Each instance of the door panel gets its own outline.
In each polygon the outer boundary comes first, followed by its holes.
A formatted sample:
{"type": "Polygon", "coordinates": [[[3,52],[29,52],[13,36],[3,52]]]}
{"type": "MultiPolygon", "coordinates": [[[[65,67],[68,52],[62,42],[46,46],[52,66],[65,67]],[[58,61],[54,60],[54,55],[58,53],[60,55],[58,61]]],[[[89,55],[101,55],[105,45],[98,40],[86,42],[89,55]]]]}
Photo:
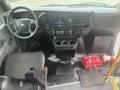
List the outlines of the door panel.
{"type": "Polygon", "coordinates": [[[8,55],[16,49],[16,45],[14,37],[10,34],[6,26],[2,17],[2,15],[4,12],[3,6],[2,8],[0,5],[0,68],[1,66],[3,61],[7,55],[8,55]]]}

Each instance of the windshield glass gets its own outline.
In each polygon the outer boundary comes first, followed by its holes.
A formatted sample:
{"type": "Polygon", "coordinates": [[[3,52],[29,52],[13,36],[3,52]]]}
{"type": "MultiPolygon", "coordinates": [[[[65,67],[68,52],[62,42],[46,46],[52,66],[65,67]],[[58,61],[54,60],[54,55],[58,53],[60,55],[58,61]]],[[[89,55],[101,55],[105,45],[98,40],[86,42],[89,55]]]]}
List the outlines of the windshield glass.
{"type": "Polygon", "coordinates": [[[12,7],[20,6],[33,7],[39,6],[54,5],[73,5],[78,4],[76,5],[80,4],[78,5],[82,4],[83,5],[84,3],[84,6],[86,2],[87,4],[87,6],[89,2],[91,6],[93,2],[95,7],[96,6],[99,5],[97,6],[102,6],[106,5],[109,6],[113,6],[119,3],[120,3],[120,0],[9,0],[10,3],[12,7]]]}

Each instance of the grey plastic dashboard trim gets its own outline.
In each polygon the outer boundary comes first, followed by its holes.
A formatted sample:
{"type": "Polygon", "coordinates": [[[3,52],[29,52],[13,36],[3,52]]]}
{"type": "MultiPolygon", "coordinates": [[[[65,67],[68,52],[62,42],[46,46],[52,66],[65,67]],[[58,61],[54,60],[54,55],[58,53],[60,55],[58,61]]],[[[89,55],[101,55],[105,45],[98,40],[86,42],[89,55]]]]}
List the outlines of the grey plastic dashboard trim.
{"type": "MultiPolygon", "coordinates": [[[[93,12],[94,14],[94,22],[91,28],[91,32],[95,32],[93,33],[100,35],[106,34],[109,35],[111,34],[120,32],[120,9],[116,8],[112,8],[98,7],[76,7],[60,6],[56,6],[52,7],[29,7],[31,10],[37,13],[54,11],[59,12],[74,12],[72,13],[76,12],[83,13],[88,12],[86,13],[93,12]]],[[[23,10],[22,10],[18,12],[23,12],[23,10]]]]}
{"type": "MultiPolygon", "coordinates": [[[[70,12],[88,12],[101,13],[118,13],[119,12],[120,14],[120,9],[116,8],[111,8],[97,7],[98,8],[94,7],[75,7],[61,6],[55,6],[53,7],[29,7],[31,10],[36,11],[57,11],[70,12]]],[[[23,11],[22,9],[21,11],[23,11]]]]}

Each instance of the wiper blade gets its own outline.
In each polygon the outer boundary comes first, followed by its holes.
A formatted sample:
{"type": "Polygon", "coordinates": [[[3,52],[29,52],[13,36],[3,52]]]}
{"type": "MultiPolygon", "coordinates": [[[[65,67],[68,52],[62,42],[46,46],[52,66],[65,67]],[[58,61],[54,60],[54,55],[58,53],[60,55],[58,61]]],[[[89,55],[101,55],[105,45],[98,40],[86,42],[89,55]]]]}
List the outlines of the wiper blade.
{"type": "Polygon", "coordinates": [[[46,7],[53,6],[71,6],[69,7],[74,6],[91,6],[104,7],[113,7],[107,4],[103,3],[90,2],[84,2],[86,3],[74,4],[67,5],[65,4],[57,4],[45,5],[45,7],[48,6],[46,7]]]}
{"type": "Polygon", "coordinates": [[[52,4],[48,5],[44,5],[43,7],[48,7],[51,6],[49,7],[54,6],[52,7],[57,6],[68,6],[70,5],[58,4],[52,4]]]}
{"type": "Polygon", "coordinates": [[[91,6],[104,7],[113,7],[109,5],[104,3],[91,2],[87,2],[85,3],[78,4],[70,5],[71,6],[91,6]]]}
{"type": "Polygon", "coordinates": [[[113,7],[117,7],[120,8],[120,1],[119,3],[113,6],[113,7]]]}

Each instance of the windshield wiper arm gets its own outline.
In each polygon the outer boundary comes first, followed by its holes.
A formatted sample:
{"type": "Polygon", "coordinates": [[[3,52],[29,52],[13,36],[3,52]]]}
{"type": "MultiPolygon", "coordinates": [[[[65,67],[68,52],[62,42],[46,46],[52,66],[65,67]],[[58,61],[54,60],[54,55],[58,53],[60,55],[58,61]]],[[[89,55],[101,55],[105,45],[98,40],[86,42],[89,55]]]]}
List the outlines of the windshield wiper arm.
{"type": "Polygon", "coordinates": [[[69,5],[72,6],[92,6],[105,7],[113,7],[109,5],[104,3],[91,2],[84,2],[86,3],[77,4],[69,5]]]}
{"type": "Polygon", "coordinates": [[[117,7],[120,8],[120,1],[119,3],[113,6],[113,7],[117,7]]]}
{"type": "Polygon", "coordinates": [[[54,6],[52,7],[57,6],[68,6],[70,5],[58,4],[52,4],[48,5],[44,5],[44,7],[48,7],[51,6],[49,7],[54,6]]]}
{"type": "Polygon", "coordinates": [[[84,2],[86,3],[74,4],[67,5],[63,4],[57,4],[45,5],[48,6],[91,6],[104,7],[113,7],[107,4],[103,3],[90,2],[84,2]]]}

